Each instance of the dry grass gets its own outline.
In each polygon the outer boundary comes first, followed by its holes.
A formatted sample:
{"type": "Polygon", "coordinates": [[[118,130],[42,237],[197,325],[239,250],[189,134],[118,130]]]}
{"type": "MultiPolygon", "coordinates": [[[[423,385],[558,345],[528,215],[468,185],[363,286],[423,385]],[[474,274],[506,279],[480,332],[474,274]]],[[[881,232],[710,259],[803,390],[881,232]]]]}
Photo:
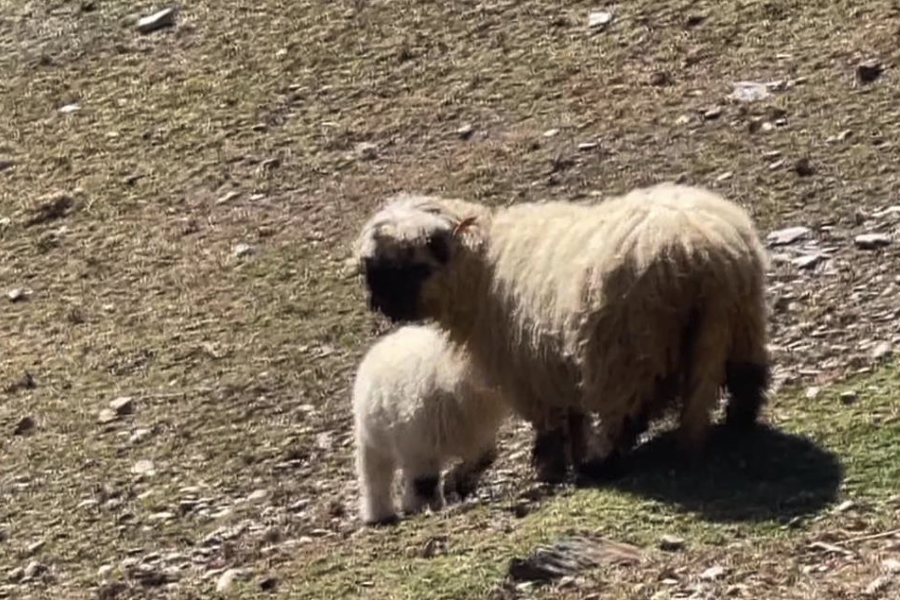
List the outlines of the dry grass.
{"type": "MultiPolygon", "coordinates": [[[[673,560],[697,564],[722,551],[708,546],[737,534],[750,536],[745,548],[729,548],[730,562],[763,571],[756,596],[841,598],[837,585],[807,592],[797,583],[803,540],[844,525],[829,518],[795,535],[780,529],[778,494],[796,490],[784,475],[769,493],[719,464],[718,509],[747,493],[756,500],[730,524],[683,493],[697,483],[652,471],[617,490],[565,492],[518,520],[516,506],[531,506],[523,451],[528,431],[511,430],[486,500],[463,512],[408,522],[392,533],[356,533],[347,392],[352,366],[374,331],[358,285],[341,271],[349,240],[366,214],[386,195],[402,189],[457,194],[493,203],[617,193],[635,185],[675,177],[716,187],[751,209],[762,229],[807,224],[833,258],[821,271],[807,272],[779,263],[772,281],[779,368],[788,380],[829,380],[861,366],[868,341],[895,336],[896,248],[867,254],[853,249],[852,233],[884,224],[857,217],[896,202],[900,110],[895,64],[900,11],[888,1],[741,1],[623,2],[607,31],[587,31],[588,2],[307,2],[198,0],[183,7],[175,28],[142,37],[134,31],[135,19],[159,7],[115,1],[0,3],[0,291],[27,290],[24,302],[0,297],[0,541],[0,597],[209,597],[220,568],[241,567],[253,575],[234,589],[245,599],[260,595],[473,598],[494,590],[509,557],[572,526],[605,528],[631,541],[650,544],[661,530],[681,530],[699,545],[673,560]],[[733,81],[781,79],[796,83],[768,100],[741,107],[724,100],[733,81]],[[103,426],[97,413],[123,394],[136,400],[135,413],[103,426]],[[881,58],[888,70],[870,86],[855,81],[855,65],[868,56],[881,58]],[[8,574],[34,559],[50,569],[32,581],[10,581],[8,574]],[[430,539],[445,536],[451,549],[430,558],[414,554],[430,539]],[[153,460],[156,474],[136,477],[130,470],[138,460],[153,460]],[[791,165],[809,156],[816,173],[800,177],[791,165]],[[49,195],[61,193],[73,200],[43,212],[49,195]],[[36,424],[25,436],[12,433],[26,415],[36,424]],[[281,584],[265,594],[259,585],[270,572],[281,584]],[[705,121],[699,111],[720,104],[721,117],[705,121]],[[780,120],[784,124],[752,133],[753,124],[780,120]],[[465,124],[475,129],[468,140],[456,133],[465,124]],[[253,252],[237,257],[237,244],[250,244],[253,252]],[[101,565],[116,565],[105,578],[96,574],[101,565]],[[786,163],[771,169],[776,150],[786,163]]],[[[778,395],[771,414],[787,429],[816,436],[849,465],[848,492],[873,498],[869,527],[886,526],[896,515],[883,501],[895,490],[898,439],[874,417],[892,423],[897,378],[887,369],[864,381],[879,388],[849,412],[826,393],[808,402],[797,389],[778,395]]],[[[579,597],[602,585],[613,597],[650,598],[656,586],[634,587],[661,572],[655,563],[588,586],[542,593],[579,597]]],[[[825,466],[818,493],[798,502],[793,515],[822,514],[836,490],[821,449],[800,455],[825,466]]],[[[839,584],[858,591],[878,561],[860,561],[839,584]]],[[[781,449],[801,447],[780,437],[781,449]]]]}

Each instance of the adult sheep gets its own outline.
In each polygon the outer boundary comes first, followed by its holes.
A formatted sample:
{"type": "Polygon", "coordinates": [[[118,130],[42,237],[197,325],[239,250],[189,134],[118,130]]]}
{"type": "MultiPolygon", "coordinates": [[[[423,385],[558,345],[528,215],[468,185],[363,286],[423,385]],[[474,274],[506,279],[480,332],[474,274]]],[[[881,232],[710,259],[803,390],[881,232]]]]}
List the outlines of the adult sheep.
{"type": "Polygon", "coordinates": [[[357,260],[368,290],[370,307],[398,323],[434,319],[464,346],[509,397],[516,412],[536,429],[532,456],[538,480],[561,481],[566,472],[565,442],[574,446],[571,459],[579,469],[610,469],[633,446],[639,433],[677,399],[681,399],[679,443],[688,458],[696,458],[703,446],[722,387],[730,393],[725,424],[740,429],[753,425],[764,402],[770,374],[764,293],[766,257],[751,219],[743,209],[707,189],[663,182],[588,206],[561,202],[526,203],[495,209],[462,200],[400,194],[367,220],[357,241],[357,260]],[[584,447],[584,414],[600,416],[601,433],[593,450],[584,447]]]}
{"type": "Polygon", "coordinates": [[[445,490],[464,498],[474,489],[482,473],[494,462],[496,455],[496,433],[510,409],[499,394],[485,386],[462,348],[452,343],[445,332],[435,327],[408,325],[383,336],[372,345],[358,367],[352,391],[355,429],[356,465],[360,486],[360,519],[367,524],[385,524],[397,520],[391,490],[396,469],[402,469],[404,482],[402,509],[410,515],[428,506],[435,510],[444,504],[444,493],[439,487],[441,470],[451,458],[463,459],[445,479],[445,490]]]}

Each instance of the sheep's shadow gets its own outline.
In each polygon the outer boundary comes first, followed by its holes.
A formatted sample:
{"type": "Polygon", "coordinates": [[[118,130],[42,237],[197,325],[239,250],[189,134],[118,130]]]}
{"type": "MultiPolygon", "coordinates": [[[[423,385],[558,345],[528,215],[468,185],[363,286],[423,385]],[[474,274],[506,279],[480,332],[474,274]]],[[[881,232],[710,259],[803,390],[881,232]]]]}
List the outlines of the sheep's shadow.
{"type": "Polygon", "coordinates": [[[693,466],[685,465],[675,445],[674,432],[661,432],[637,448],[627,462],[627,470],[623,476],[611,481],[589,484],[618,490],[667,503],[673,503],[710,521],[727,522],[773,520],[786,522],[818,512],[835,501],[845,470],[836,455],[807,438],[762,425],[758,426],[738,436],[719,425],[713,429],[707,450],[699,463],[693,466]]]}

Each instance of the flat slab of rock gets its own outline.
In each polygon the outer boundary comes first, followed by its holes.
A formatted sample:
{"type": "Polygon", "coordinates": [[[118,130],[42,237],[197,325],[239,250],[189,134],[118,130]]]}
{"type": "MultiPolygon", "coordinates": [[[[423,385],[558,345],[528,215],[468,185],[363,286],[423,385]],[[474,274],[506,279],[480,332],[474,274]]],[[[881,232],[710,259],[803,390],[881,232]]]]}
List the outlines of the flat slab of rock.
{"type": "Polygon", "coordinates": [[[889,245],[893,242],[889,235],[880,233],[869,233],[859,235],[854,238],[855,245],[859,248],[867,250],[881,248],[889,245]]]}
{"type": "Polygon", "coordinates": [[[164,28],[173,26],[175,23],[176,10],[170,7],[161,10],[153,14],[144,17],[138,20],[136,28],[141,34],[148,34],[164,28]]]}
{"type": "Polygon", "coordinates": [[[508,575],[514,581],[548,581],[563,577],[576,575],[582,572],[605,564],[618,565],[635,564],[641,560],[642,552],[636,547],[630,545],[601,538],[579,536],[557,541],[549,547],[541,546],[527,558],[512,558],[509,564],[508,575]]]}
{"type": "Polygon", "coordinates": [[[770,232],[767,237],[768,243],[773,246],[788,245],[804,239],[808,237],[810,233],[810,229],[803,226],[796,226],[770,232]]]}

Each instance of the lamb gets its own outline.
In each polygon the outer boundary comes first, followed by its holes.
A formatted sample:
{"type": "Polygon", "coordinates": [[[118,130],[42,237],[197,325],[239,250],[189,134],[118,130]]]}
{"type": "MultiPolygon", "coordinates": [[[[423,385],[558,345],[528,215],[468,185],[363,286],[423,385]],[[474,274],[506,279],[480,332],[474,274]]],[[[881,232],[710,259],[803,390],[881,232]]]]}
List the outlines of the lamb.
{"type": "Polygon", "coordinates": [[[392,497],[393,478],[398,465],[403,472],[404,488],[401,506],[406,514],[414,514],[429,506],[434,511],[443,506],[445,494],[454,493],[463,499],[473,491],[483,473],[496,459],[496,438],[499,427],[509,413],[509,406],[499,394],[485,385],[463,350],[451,342],[445,332],[431,325],[407,325],[381,337],[368,351],[358,367],[352,392],[353,401],[357,473],[360,485],[360,519],[367,525],[386,524],[398,521],[392,497]],[[441,469],[454,457],[463,460],[447,474],[443,491],[439,488],[441,469]]]}
{"type": "Polygon", "coordinates": [[[554,202],[526,203],[500,208],[434,196],[402,194],[390,200],[365,223],[356,242],[356,260],[368,291],[370,308],[397,322],[436,321],[457,343],[464,345],[481,368],[512,402],[514,412],[531,423],[535,432],[531,456],[538,480],[555,483],[564,478],[570,461],[579,473],[603,477],[620,471],[622,460],[651,421],[681,399],[679,442],[686,458],[695,460],[702,450],[721,389],[729,391],[725,424],[737,432],[753,426],[766,400],[770,376],[764,291],[767,257],[748,213],[708,189],[663,182],[593,204],[554,202]],[[600,418],[600,436],[592,437],[587,416],[600,418]]]}

